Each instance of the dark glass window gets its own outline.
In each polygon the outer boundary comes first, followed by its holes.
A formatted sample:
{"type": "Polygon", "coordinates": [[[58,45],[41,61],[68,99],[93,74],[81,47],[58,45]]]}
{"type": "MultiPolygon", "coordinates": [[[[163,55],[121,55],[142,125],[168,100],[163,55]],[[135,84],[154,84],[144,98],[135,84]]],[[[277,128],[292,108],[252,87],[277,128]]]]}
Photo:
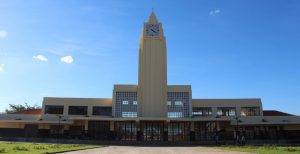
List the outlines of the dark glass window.
{"type": "Polygon", "coordinates": [[[45,114],[63,114],[63,112],[64,106],[60,105],[46,105],[45,108],[45,114]]]}
{"type": "Polygon", "coordinates": [[[211,116],[212,114],[212,108],[202,107],[193,107],[193,110],[192,115],[195,116],[211,116]]]}
{"type": "Polygon", "coordinates": [[[88,107],[86,106],[69,106],[69,114],[72,115],[87,115],[87,111],[88,107]]]}
{"type": "Polygon", "coordinates": [[[171,141],[189,141],[190,139],[190,123],[188,122],[170,122],[168,125],[168,140],[171,141]]]}
{"type": "Polygon", "coordinates": [[[123,140],[132,141],[136,140],[137,136],[137,127],[135,121],[128,121],[124,122],[122,121],[118,121],[120,122],[115,122],[115,126],[116,136],[117,140],[123,140]]]}
{"type": "Polygon", "coordinates": [[[93,107],[93,115],[110,116],[112,116],[112,107],[93,107]]]}
{"type": "Polygon", "coordinates": [[[241,110],[241,116],[259,116],[260,114],[260,108],[258,107],[242,107],[241,110]]]}
{"type": "Polygon", "coordinates": [[[217,132],[216,129],[216,122],[195,122],[194,125],[195,133],[195,137],[196,141],[204,141],[213,140],[216,132],[217,132]]]}
{"type": "Polygon", "coordinates": [[[236,116],[236,109],[232,107],[227,107],[229,108],[217,108],[217,115],[220,116],[236,116]]]}

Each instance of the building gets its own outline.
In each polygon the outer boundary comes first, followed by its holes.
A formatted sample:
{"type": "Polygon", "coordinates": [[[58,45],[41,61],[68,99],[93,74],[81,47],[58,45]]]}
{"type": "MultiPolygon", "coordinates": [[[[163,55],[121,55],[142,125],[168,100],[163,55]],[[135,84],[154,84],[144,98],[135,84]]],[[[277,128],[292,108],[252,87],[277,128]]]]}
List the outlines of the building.
{"type": "Polygon", "coordinates": [[[0,115],[0,136],[5,137],[29,137],[52,138],[60,137],[63,138],[78,138],[102,140],[143,141],[186,141],[191,142],[212,141],[217,134],[221,140],[234,140],[236,136],[242,134],[246,136],[247,140],[264,139],[284,140],[300,138],[300,117],[276,111],[264,111],[260,98],[238,99],[192,99],[192,85],[167,85],[167,60],[166,41],[162,25],[157,19],[153,11],[148,21],[144,23],[140,41],[139,54],[139,76],[137,85],[114,85],[112,98],[65,98],[45,97],[43,101],[42,110],[33,110],[25,111],[13,114],[6,114],[0,115]]]}

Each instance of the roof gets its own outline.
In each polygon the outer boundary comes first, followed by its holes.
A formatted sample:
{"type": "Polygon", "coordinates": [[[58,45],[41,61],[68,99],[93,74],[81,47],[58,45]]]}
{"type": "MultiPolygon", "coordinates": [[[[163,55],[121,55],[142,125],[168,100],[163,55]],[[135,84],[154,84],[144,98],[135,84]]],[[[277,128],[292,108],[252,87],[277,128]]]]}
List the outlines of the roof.
{"type": "Polygon", "coordinates": [[[158,22],[155,14],[153,8],[150,16],[148,22],[152,24],[157,24],[158,22]]]}
{"type": "Polygon", "coordinates": [[[28,109],[30,110],[25,110],[13,113],[11,114],[25,114],[38,115],[42,113],[42,109],[28,109]]]}
{"type": "Polygon", "coordinates": [[[264,110],[263,113],[264,116],[294,116],[294,115],[287,113],[275,110],[264,110]]]}

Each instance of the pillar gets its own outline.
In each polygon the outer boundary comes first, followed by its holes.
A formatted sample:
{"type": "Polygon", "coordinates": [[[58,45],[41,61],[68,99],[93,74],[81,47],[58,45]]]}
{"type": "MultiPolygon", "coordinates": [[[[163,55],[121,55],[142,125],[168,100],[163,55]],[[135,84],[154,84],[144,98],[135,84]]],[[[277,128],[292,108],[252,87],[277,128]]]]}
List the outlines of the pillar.
{"type": "Polygon", "coordinates": [[[88,132],[88,120],[85,120],[84,123],[84,134],[87,134],[88,132]]]}

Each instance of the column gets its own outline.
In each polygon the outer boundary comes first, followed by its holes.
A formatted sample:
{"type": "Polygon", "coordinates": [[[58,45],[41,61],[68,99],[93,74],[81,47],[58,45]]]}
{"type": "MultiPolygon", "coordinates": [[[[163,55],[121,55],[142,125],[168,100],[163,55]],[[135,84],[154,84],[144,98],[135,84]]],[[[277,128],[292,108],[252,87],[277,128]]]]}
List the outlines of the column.
{"type": "Polygon", "coordinates": [[[88,131],[88,120],[85,120],[84,123],[85,123],[84,126],[84,134],[87,135],[88,131]]]}
{"type": "Polygon", "coordinates": [[[212,113],[213,117],[216,117],[217,115],[217,107],[212,107],[212,113]]]}
{"type": "Polygon", "coordinates": [[[189,126],[191,126],[190,131],[190,141],[195,141],[195,130],[194,121],[191,121],[191,125],[189,126]]]}

